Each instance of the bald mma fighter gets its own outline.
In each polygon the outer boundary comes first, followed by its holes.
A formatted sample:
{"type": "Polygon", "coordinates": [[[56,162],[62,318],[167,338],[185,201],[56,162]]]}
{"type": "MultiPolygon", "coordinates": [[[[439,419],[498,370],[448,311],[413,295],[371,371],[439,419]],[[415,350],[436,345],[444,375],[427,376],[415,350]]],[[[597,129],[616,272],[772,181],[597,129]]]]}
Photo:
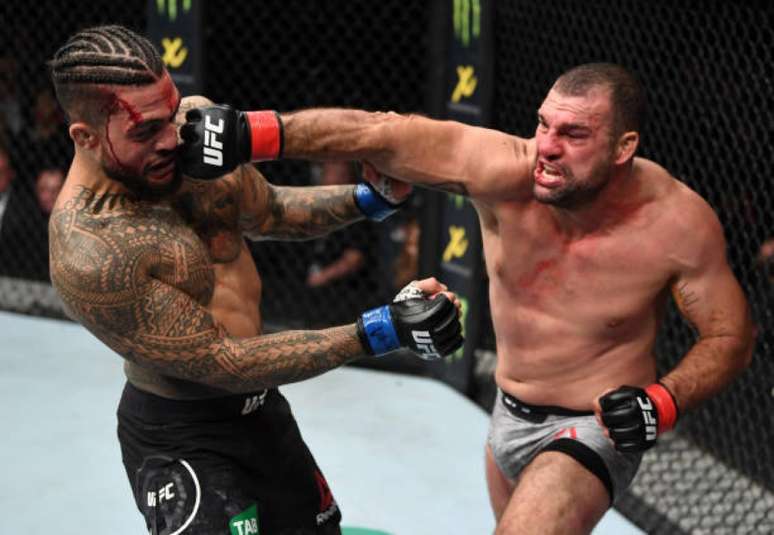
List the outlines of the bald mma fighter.
{"type": "MultiPolygon", "coordinates": [[[[433,278],[411,284],[390,304],[364,313],[354,324],[317,331],[295,331],[261,336],[261,281],[243,237],[303,239],[320,235],[367,216],[378,220],[390,214],[409,188],[397,183],[391,203],[369,185],[311,188],[272,187],[252,165],[241,166],[200,181],[181,176],[176,165],[178,130],[186,110],[210,103],[202,97],[181,98],[154,46],[146,39],[122,27],[108,26],[79,31],[57,52],[50,65],[58,99],[68,116],[76,153],[50,220],[52,280],[70,315],[124,359],[127,382],[118,410],[118,433],[125,467],[139,508],[152,534],[293,533],[339,533],[340,512],[325,480],[300,435],[288,405],[276,386],[309,378],[366,354],[381,355],[403,346],[428,359],[450,354],[462,344],[457,298],[433,278]]],[[[264,150],[279,152],[279,131],[264,139],[264,150]]]]}
{"type": "MultiPolygon", "coordinates": [[[[657,436],[673,427],[679,416],[720,391],[750,362],[752,345],[751,324],[745,297],[727,264],[723,231],[714,212],[703,199],[654,162],[636,156],[645,101],[639,82],[624,69],[612,64],[590,64],[573,68],[558,78],[538,110],[536,134],[529,140],[497,131],[415,116],[347,110],[309,110],[280,116],[284,127],[284,155],[297,159],[364,159],[384,174],[412,183],[470,196],[481,223],[498,357],[495,379],[500,389],[493,413],[486,451],[486,477],[499,533],[588,533],[634,478],[643,451],[655,444],[657,436]],[[653,346],[670,292],[683,316],[698,330],[699,339],[673,370],[657,380],[653,346]]],[[[224,115],[221,108],[207,108],[183,128],[188,161],[201,152],[202,123],[224,115]]],[[[240,130],[227,118],[228,127],[260,137],[261,126],[240,130]]]]}

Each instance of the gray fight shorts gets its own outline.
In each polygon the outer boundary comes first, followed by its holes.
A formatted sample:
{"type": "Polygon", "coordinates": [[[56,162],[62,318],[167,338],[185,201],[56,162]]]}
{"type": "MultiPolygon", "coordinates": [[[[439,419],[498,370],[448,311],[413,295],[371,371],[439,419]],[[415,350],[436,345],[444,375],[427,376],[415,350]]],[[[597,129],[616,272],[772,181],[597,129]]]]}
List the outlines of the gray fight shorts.
{"type": "Polygon", "coordinates": [[[528,405],[498,389],[489,429],[488,440],[495,462],[503,474],[511,480],[516,480],[523,469],[537,454],[547,451],[558,451],[570,456],[599,478],[607,489],[613,503],[631,483],[640,464],[642,453],[621,453],[616,450],[591,412],[574,411],[560,407],[528,405]]]}

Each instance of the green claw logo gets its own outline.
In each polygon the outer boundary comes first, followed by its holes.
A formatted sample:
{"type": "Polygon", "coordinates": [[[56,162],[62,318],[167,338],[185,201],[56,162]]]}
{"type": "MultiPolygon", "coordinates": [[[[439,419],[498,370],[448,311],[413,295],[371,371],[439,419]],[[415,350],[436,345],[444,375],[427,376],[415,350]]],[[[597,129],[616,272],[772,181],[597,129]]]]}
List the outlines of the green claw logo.
{"type": "MultiPolygon", "coordinates": [[[[161,0],[157,0],[156,3],[159,15],[165,15],[165,11],[170,21],[174,22],[176,20],[178,12],[178,0],[161,0]]],[[[192,0],[182,0],[182,12],[187,13],[191,10],[192,0]]]]}
{"type": "Polygon", "coordinates": [[[472,39],[477,39],[480,34],[480,23],[481,9],[480,0],[453,0],[453,17],[454,35],[465,47],[469,46],[472,39]]]}

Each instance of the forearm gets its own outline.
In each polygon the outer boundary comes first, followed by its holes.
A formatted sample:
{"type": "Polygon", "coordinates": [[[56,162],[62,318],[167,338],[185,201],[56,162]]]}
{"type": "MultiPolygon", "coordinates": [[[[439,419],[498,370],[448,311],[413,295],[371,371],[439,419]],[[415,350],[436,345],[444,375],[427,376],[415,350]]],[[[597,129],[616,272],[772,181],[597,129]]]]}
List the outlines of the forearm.
{"type": "Polygon", "coordinates": [[[342,109],[315,109],[277,115],[274,111],[240,112],[225,106],[213,106],[198,110],[181,129],[185,141],[180,157],[185,175],[202,179],[216,178],[230,172],[241,163],[287,158],[321,161],[337,160],[344,161],[360,160],[368,162],[385,175],[406,182],[465,194],[469,189],[471,176],[475,174],[478,185],[501,182],[498,171],[507,171],[508,178],[517,173],[521,182],[529,174],[533,159],[526,157],[524,141],[495,131],[471,127],[452,121],[437,121],[417,115],[342,109]],[[225,124],[223,138],[230,141],[219,153],[205,142],[210,134],[206,124],[225,124]],[[514,154],[518,157],[514,170],[514,154]]]}
{"type": "Polygon", "coordinates": [[[357,334],[356,327],[351,325],[312,331],[286,331],[274,334],[245,338],[224,337],[213,340],[206,351],[182,351],[174,356],[148,360],[139,364],[155,368],[161,373],[204,384],[232,392],[247,392],[296,382],[316,376],[366,354],[357,334]]]}
{"type": "Polygon", "coordinates": [[[329,160],[333,159],[354,160],[373,160],[386,149],[377,135],[380,126],[390,114],[384,113],[376,113],[347,109],[311,109],[282,115],[284,142],[283,157],[312,160],[329,160]]]}
{"type": "Polygon", "coordinates": [[[364,214],[355,203],[353,192],[354,185],[297,188],[293,187],[272,187],[269,192],[268,217],[264,208],[252,210],[244,210],[241,215],[241,227],[246,235],[253,240],[266,239],[303,240],[315,238],[329,233],[364,218],[364,214]]]}
{"type": "Polygon", "coordinates": [[[695,344],[672,371],[662,377],[661,381],[674,396],[681,414],[691,410],[720,392],[748,366],[752,350],[751,338],[744,336],[729,336],[704,337],[695,344]]]}
{"type": "Polygon", "coordinates": [[[282,115],[284,139],[283,157],[316,160],[332,160],[338,159],[367,161],[383,174],[407,183],[459,194],[501,199],[505,195],[512,195],[515,188],[520,191],[529,185],[534,158],[526,141],[492,130],[471,127],[454,121],[439,121],[418,115],[336,109],[313,109],[282,115]]]}

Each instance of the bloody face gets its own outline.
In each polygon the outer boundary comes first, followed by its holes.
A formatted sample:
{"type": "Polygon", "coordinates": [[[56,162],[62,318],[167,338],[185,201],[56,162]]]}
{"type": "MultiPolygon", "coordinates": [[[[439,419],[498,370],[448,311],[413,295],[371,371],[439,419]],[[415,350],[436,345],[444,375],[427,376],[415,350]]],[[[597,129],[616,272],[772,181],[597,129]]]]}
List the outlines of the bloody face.
{"type": "Polygon", "coordinates": [[[175,153],[178,142],[177,130],[173,121],[181,100],[179,93],[167,72],[156,83],[140,86],[110,86],[108,90],[105,122],[100,137],[102,152],[102,168],[109,177],[120,182],[137,194],[162,194],[174,189],[179,182],[175,167],[175,153]]]}
{"type": "Polygon", "coordinates": [[[536,130],[537,156],[533,176],[533,194],[539,202],[565,208],[577,207],[591,200],[608,182],[612,172],[614,156],[613,145],[611,141],[612,113],[608,90],[599,88],[581,96],[570,96],[562,94],[552,88],[538,111],[538,125],[536,130]]]}

